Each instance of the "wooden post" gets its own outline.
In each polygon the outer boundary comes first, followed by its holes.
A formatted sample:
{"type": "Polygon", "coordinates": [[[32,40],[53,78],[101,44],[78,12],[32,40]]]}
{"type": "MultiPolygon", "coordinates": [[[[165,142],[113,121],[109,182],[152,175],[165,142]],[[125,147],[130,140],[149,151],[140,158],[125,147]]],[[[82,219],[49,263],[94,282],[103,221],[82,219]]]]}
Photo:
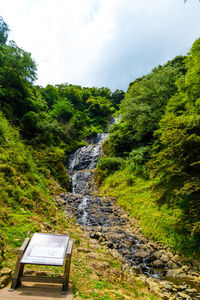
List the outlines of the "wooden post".
{"type": "Polygon", "coordinates": [[[26,238],[24,242],[19,250],[18,257],[15,269],[14,275],[12,280],[11,287],[9,290],[10,291],[14,291],[21,283],[20,278],[23,274],[24,266],[24,264],[20,263],[22,257],[29,243],[30,239],[31,238],[26,238]]]}
{"type": "Polygon", "coordinates": [[[71,263],[72,247],[72,243],[73,245],[72,241],[69,241],[68,247],[67,249],[66,258],[64,274],[63,281],[62,294],[66,294],[68,288],[69,280],[70,267],[71,263]]]}

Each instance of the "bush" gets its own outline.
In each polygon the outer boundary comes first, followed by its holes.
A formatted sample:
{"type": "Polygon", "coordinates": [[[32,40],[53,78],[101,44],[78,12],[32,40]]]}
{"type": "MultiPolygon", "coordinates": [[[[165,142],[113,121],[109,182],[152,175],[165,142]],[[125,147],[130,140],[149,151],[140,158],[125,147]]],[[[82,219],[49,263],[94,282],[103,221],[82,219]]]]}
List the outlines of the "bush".
{"type": "Polygon", "coordinates": [[[142,174],[146,173],[146,163],[149,159],[151,151],[151,148],[148,146],[144,147],[140,147],[136,149],[133,149],[129,155],[128,162],[129,160],[129,168],[130,172],[135,171],[142,174]]]}
{"type": "Polygon", "coordinates": [[[113,173],[118,170],[124,169],[126,165],[126,161],[124,159],[117,157],[104,157],[99,160],[95,173],[95,180],[97,184],[99,184],[109,175],[113,173]]]}

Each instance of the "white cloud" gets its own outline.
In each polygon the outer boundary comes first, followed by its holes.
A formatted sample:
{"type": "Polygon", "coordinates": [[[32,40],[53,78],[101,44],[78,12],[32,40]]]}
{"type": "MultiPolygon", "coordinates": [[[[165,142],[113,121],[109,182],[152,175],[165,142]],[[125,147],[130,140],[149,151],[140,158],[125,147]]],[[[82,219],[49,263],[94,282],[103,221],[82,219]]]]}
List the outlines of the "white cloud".
{"type": "Polygon", "coordinates": [[[16,41],[18,45],[27,51],[31,52],[38,65],[39,84],[67,82],[84,85],[107,86],[113,89],[127,87],[130,81],[147,72],[160,63],[163,63],[177,55],[186,53],[200,33],[200,5],[198,0],[190,0],[185,5],[183,0],[138,0],[37,0],[0,0],[0,13],[11,29],[10,38],[16,41]]]}

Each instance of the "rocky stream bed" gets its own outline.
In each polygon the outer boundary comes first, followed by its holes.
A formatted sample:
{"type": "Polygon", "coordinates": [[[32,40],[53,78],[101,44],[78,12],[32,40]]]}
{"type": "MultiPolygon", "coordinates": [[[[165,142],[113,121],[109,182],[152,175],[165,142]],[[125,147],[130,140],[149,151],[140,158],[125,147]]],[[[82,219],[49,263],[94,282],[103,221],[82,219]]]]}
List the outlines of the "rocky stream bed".
{"type": "Polygon", "coordinates": [[[164,299],[200,299],[200,278],[199,271],[192,266],[185,265],[179,255],[171,253],[167,248],[158,243],[153,242],[145,238],[142,234],[137,221],[127,215],[116,203],[116,199],[106,197],[102,198],[94,195],[93,183],[93,171],[96,166],[99,156],[102,154],[101,147],[102,142],[107,138],[107,134],[100,134],[94,139],[89,146],[85,146],[79,149],[70,156],[67,167],[71,177],[72,185],[72,193],[66,193],[59,195],[56,199],[57,204],[64,210],[66,214],[76,217],[78,222],[89,236],[110,249],[120,254],[132,272],[142,280],[148,286],[150,290],[156,292],[164,299]]]}

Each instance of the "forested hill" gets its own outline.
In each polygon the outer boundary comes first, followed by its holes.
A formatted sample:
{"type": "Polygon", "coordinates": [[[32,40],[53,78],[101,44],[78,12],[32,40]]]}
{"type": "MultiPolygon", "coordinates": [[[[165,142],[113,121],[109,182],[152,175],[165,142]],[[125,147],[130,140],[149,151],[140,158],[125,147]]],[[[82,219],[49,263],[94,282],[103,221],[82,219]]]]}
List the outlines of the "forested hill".
{"type": "Polygon", "coordinates": [[[129,210],[132,215],[140,219],[144,231],[149,237],[157,239],[173,248],[193,257],[199,255],[200,237],[200,39],[197,39],[186,57],[179,56],[163,66],[159,66],[146,76],[137,79],[131,83],[119,110],[120,122],[111,127],[109,139],[104,144],[104,152],[107,156],[99,162],[96,174],[96,178],[99,184],[103,182],[103,194],[119,196],[119,203],[129,210]]]}

